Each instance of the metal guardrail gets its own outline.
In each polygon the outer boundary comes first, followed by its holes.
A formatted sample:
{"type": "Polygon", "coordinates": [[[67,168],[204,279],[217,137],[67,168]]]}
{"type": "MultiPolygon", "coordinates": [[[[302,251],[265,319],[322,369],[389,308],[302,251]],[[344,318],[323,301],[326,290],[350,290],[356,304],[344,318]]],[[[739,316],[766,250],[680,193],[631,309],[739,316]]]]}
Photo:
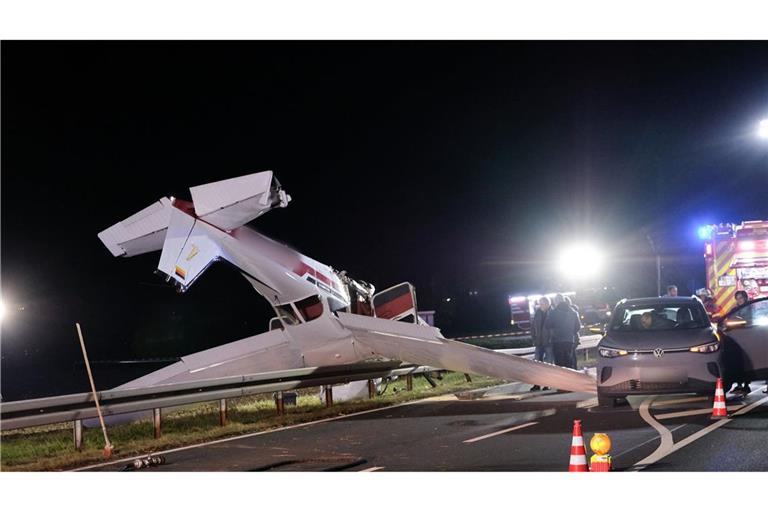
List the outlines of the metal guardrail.
{"type": "MultiPolygon", "coordinates": [[[[97,393],[104,415],[111,415],[141,412],[196,403],[242,397],[254,394],[287,391],[304,387],[325,386],[385,377],[423,373],[439,369],[413,365],[404,365],[396,361],[295,369],[189,382],[177,384],[162,385],[144,388],[101,391],[97,393]]],[[[92,393],[74,394],[4,403],[0,403],[0,430],[4,431],[98,417],[92,393]]]]}
{"type": "MultiPolygon", "coordinates": [[[[427,374],[442,369],[401,363],[397,360],[346,365],[293,369],[148,387],[142,388],[101,391],[97,393],[103,414],[107,416],[151,411],[155,411],[156,435],[159,435],[159,418],[161,409],[205,402],[220,401],[222,424],[226,418],[226,400],[262,393],[277,392],[281,396],[278,411],[282,410],[282,392],[307,387],[326,386],[326,404],[332,403],[332,392],[328,387],[351,382],[405,375],[427,374]]],[[[93,394],[89,392],[12,402],[0,403],[0,431],[4,431],[74,421],[76,433],[82,420],[98,417],[93,394]]],[[[499,352],[532,358],[533,346],[516,349],[504,349],[499,352]]],[[[579,351],[587,351],[596,346],[601,336],[583,337],[579,351]]]]}

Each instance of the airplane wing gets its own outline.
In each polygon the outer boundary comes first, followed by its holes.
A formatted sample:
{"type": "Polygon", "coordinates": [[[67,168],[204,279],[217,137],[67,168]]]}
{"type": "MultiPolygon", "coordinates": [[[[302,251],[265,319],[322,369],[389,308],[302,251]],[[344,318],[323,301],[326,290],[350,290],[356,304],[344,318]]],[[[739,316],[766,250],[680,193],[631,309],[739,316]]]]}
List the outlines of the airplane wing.
{"type": "Polygon", "coordinates": [[[358,343],[371,352],[371,356],[379,356],[411,363],[529,383],[570,391],[596,393],[596,382],[593,377],[574,370],[493,351],[444,338],[437,329],[427,326],[338,312],[338,317],[343,326],[351,332],[358,343]]]}
{"type": "Polygon", "coordinates": [[[303,367],[301,353],[291,345],[283,330],[277,329],[182,357],[180,361],[117,387],[116,389],[128,389],[222,377],[303,367]]]}

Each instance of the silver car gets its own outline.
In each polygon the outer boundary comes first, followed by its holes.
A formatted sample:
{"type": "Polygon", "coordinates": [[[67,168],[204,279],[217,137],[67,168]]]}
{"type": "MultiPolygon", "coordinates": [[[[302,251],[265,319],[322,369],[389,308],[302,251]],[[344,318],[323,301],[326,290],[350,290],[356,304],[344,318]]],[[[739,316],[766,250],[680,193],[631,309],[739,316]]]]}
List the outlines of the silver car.
{"type": "Polygon", "coordinates": [[[721,335],[711,323],[702,302],[694,297],[658,297],[640,299],[622,300],[616,305],[610,322],[598,346],[599,352],[597,371],[599,405],[612,406],[620,399],[630,395],[669,393],[714,393],[717,377],[725,377],[721,335]]]}

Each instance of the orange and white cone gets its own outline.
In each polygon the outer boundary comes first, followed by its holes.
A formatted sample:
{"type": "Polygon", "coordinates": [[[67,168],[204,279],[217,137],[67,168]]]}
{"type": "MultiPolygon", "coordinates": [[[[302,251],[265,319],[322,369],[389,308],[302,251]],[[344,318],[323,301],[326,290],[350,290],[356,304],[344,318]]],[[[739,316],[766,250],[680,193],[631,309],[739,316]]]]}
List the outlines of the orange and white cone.
{"type": "Polygon", "coordinates": [[[587,464],[585,449],[581,428],[581,424],[580,420],[574,420],[573,435],[570,453],[570,459],[569,472],[585,472],[589,471],[587,464]]]}
{"type": "Polygon", "coordinates": [[[723,383],[721,378],[718,378],[717,381],[712,414],[711,419],[719,419],[728,417],[725,401],[725,396],[723,388],[723,383]]]}

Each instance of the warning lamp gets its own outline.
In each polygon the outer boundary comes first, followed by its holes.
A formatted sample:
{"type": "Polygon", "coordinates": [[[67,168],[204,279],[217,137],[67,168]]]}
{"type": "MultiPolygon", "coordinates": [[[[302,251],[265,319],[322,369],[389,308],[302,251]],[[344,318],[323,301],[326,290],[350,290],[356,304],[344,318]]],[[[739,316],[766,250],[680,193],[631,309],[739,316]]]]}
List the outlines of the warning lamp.
{"type": "Polygon", "coordinates": [[[700,228],[699,226],[697,233],[698,233],[698,237],[703,240],[712,238],[711,237],[712,231],[712,226],[701,226],[700,228]]]}
{"type": "Polygon", "coordinates": [[[608,454],[611,448],[611,442],[610,438],[607,434],[603,433],[595,433],[590,442],[590,447],[594,453],[600,455],[604,455],[608,454]]]}
{"type": "Polygon", "coordinates": [[[705,256],[710,257],[708,256],[712,256],[712,244],[710,243],[706,243],[705,246],[705,256]]]}

